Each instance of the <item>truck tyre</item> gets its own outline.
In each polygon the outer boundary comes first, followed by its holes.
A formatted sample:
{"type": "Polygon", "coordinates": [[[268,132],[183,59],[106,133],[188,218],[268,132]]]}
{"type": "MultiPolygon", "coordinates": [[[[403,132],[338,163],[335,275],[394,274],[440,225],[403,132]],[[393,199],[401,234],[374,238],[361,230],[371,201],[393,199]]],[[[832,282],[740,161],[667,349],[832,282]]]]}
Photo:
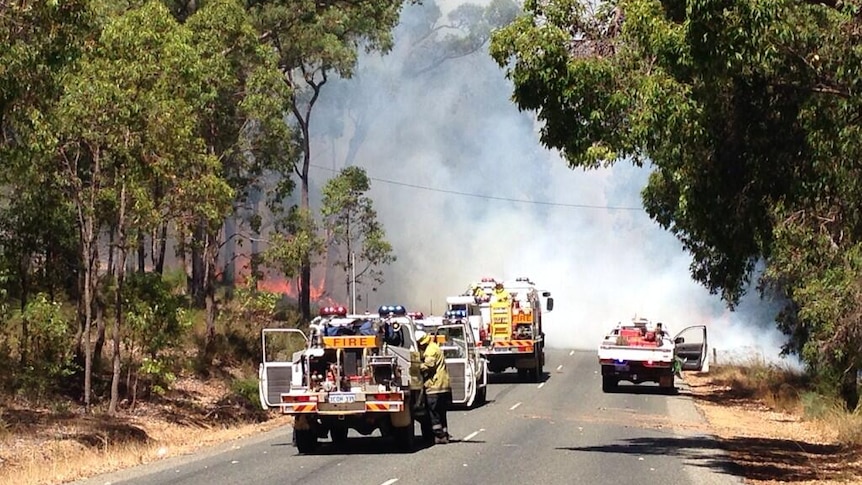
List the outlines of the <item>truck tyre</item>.
{"type": "Polygon", "coordinates": [[[348,428],[343,426],[337,426],[331,428],[329,432],[330,437],[334,445],[339,446],[344,445],[347,440],[348,428]]]}
{"type": "Polygon", "coordinates": [[[307,430],[295,430],[295,438],[297,450],[301,454],[309,454],[314,452],[317,448],[318,440],[315,430],[311,429],[307,430]]]}
{"type": "Polygon", "coordinates": [[[541,383],[544,377],[543,367],[541,363],[540,362],[534,370],[534,378],[535,382],[540,383],[541,383]]]}
{"type": "Polygon", "coordinates": [[[479,407],[487,402],[487,385],[478,388],[476,396],[473,407],[479,407]]]}
{"type": "Polygon", "coordinates": [[[661,376],[659,382],[659,386],[662,391],[666,394],[671,394],[675,393],[676,389],[674,385],[674,378],[673,374],[668,376],[661,376]]]}
{"type": "Polygon", "coordinates": [[[406,452],[411,452],[414,450],[415,436],[414,426],[411,422],[411,426],[399,427],[393,428],[393,436],[399,451],[406,452]]]}
{"type": "Polygon", "coordinates": [[[602,388],[603,392],[608,393],[615,391],[617,389],[618,381],[615,377],[611,376],[602,376],[602,388]]]}

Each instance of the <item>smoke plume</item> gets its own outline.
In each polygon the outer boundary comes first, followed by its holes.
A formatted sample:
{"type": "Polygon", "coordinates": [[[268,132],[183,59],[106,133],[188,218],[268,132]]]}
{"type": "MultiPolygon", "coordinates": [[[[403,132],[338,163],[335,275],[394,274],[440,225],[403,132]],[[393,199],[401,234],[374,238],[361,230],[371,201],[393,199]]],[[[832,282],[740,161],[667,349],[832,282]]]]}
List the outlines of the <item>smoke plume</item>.
{"type": "MultiPolygon", "coordinates": [[[[398,260],[385,270],[385,283],[375,292],[364,286],[357,287],[358,309],[374,311],[380,304],[403,304],[412,310],[441,314],[446,296],[458,294],[484,275],[505,279],[526,275],[555,296],[555,310],[546,316],[546,332],[550,347],[595,349],[602,335],[613,325],[637,315],[663,322],[673,330],[696,324],[709,325],[711,346],[720,350],[756,349],[768,359],[776,359],[783,337],[772,324],[777,306],[751,295],[733,314],[689,276],[690,259],[677,240],[649,219],[641,207],[640,191],[646,183],[649,168],[640,169],[621,162],[612,168],[586,172],[569,169],[557,153],[540,147],[534,114],[520,112],[510,100],[512,85],[487,53],[487,43],[469,55],[448,55],[444,42],[428,42],[427,29],[447,22],[446,15],[463,3],[450,0],[436,4],[431,0],[404,8],[394,50],[387,55],[363,55],[354,78],[327,84],[314,127],[317,131],[312,176],[321,182],[348,163],[364,167],[372,179],[372,198],[398,260]]],[[[336,299],[347,301],[341,283],[330,286],[336,299]]]]}

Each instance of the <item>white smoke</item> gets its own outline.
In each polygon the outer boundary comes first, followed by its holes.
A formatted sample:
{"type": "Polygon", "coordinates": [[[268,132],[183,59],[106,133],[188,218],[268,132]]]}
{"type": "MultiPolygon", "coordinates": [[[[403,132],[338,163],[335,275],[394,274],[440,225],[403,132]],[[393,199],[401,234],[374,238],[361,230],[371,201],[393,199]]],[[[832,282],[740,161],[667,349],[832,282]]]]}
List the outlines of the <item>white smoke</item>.
{"type": "MultiPolygon", "coordinates": [[[[431,63],[433,51],[417,47],[411,32],[434,8],[433,1],[405,7],[395,49],[385,57],[370,54],[362,58],[354,80],[333,82],[325,87],[324,97],[330,99],[326,117],[338,112],[340,136],[319,133],[313,176],[323,180],[345,165],[357,132],[356,118],[367,131],[352,163],[366,168],[372,180],[371,196],[399,260],[385,270],[385,283],[376,293],[360,287],[358,309],[374,309],[381,304],[402,304],[418,311],[440,314],[446,296],[458,294],[481,277],[513,278],[527,275],[555,296],[555,310],[547,316],[546,332],[550,347],[594,349],[609,326],[637,315],[664,322],[673,330],[696,324],[708,324],[712,346],[721,350],[755,347],[769,360],[776,360],[783,338],[772,324],[776,306],[748,297],[737,312],[728,313],[718,298],[691,280],[688,268],[690,259],[677,240],[649,219],[641,207],[640,194],[649,172],[621,162],[612,168],[586,172],[569,169],[559,155],[540,147],[534,115],[520,112],[510,100],[512,85],[487,53],[487,45],[470,56],[451,59],[420,75],[408,75],[431,63]],[[511,199],[553,203],[558,205],[519,203],[511,199]]],[[[462,2],[439,2],[446,13],[462,2]]],[[[320,121],[319,131],[332,130],[332,123],[320,121]]]]}

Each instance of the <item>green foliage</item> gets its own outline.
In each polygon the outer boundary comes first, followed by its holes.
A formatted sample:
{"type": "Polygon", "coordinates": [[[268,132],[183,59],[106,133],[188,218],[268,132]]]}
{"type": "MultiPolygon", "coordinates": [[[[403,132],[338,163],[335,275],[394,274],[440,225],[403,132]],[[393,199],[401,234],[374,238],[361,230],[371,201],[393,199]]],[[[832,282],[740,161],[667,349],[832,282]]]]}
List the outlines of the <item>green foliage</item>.
{"type": "Polygon", "coordinates": [[[186,334],[192,323],[184,307],[184,301],[180,296],[175,294],[169,284],[157,273],[133,273],[129,275],[123,288],[123,301],[128,329],[125,335],[130,347],[138,350],[148,357],[154,366],[160,365],[158,359],[163,353],[173,350],[186,334]]]}
{"type": "Polygon", "coordinates": [[[259,381],[257,377],[252,377],[248,378],[238,378],[231,381],[231,392],[241,397],[253,405],[256,409],[260,409],[261,407],[259,391],[259,381]]]}
{"type": "Polygon", "coordinates": [[[514,83],[514,101],[523,109],[535,110],[543,125],[540,138],[547,147],[559,149],[572,167],[592,168],[621,159],[651,163],[652,173],[642,193],[647,212],[659,224],[676,235],[692,256],[691,275],[734,307],[745,290],[759,261],[768,269],[762,287],[788,299],[779,326],[791,336],[789,351],[800,352],[805,361],[855,406],[852,376],[861,365],[857,246],[862,236],[860,169],[862,147],[859,86],[862,31],[857,4],[742,0],[727,2],[696,1],[620,0],[597,12],[580,0],[527,1],[523,15],[493,36],[491,53],[514,83]]]}
{"type": "Polygon", "coordinates": [[[76,371],[72,361],[73,357],[69,343],[74,333],[74,328],[59,302],[51,301],[46,294],[39,293],[24,308],[21,317],[27,323],[29,337],[20,344],[26,349],[25,355],[17,374],[17,386],[20,392],[39,397],[50,391],[55,391],[62,387],[62,381],[72,375],[76,371]]]}
{"type": "Polygon", "coordinates": [[[373,202],[366,194],[370,187],[370,181],[364,169],[354,166],[344,168],[337,176],[329,180],[323,189],[322,214],[325,219],[324,226],[328,235],[328,247],[336,250],[337,258],[334,264],[345,272],[345,279],[348,285],[352,282],[360,284],[367,280],[373,285],[382,283],[383,279],[379,267],[395,260],[390,243],[385,240],[385,233],[373,207],[373,202]]]}
{"type": "Polygon", "coordinates": [[[149,388],[155,394],[160,396],[165,394],[172,384],[176,379],[176,375],[172,372],[170,363],[164,360],[145,357],[141,362],[139,373],[145,380],[149,382],[149,388]]]}
{"type": "Polygon", "coordinates": [[[294,209],[290,213],[285,224],[285,233],[275,233],[270,240],[267,248],[264,253],[263,258],[267,265],[279,271],[287,278],[294,278],[298,276],[304,261],[313,259],[323,253],[323,242],[317,231],[317,226],[311,214],[300,209],[294,209]]]}

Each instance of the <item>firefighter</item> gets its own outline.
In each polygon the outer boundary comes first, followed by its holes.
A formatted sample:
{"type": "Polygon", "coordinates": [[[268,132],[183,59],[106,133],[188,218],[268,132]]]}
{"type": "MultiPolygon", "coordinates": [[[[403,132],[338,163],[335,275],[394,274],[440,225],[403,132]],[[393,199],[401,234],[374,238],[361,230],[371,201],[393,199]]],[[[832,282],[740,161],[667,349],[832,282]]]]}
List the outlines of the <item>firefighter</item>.
{"type": "Polygon", "coordinates": [[[450,436],[448,432],[447,411],[452,399],[452,394],[450,384],[450,377],[446,367],[443,352],[430,335],[420,329],[416,334],[421,361],[420,368],[423,378],[426,397],[426,407],[429,414],[435,439],[435,444],[448,444],[450,436]]]}
{"type": "Polygon", "coordinates": [[[495,285],[492,296],[492,302],[499,302],[507,300],[509,297],[509,293],[505,289],[503,283],[499,282],[495,285]]]}

